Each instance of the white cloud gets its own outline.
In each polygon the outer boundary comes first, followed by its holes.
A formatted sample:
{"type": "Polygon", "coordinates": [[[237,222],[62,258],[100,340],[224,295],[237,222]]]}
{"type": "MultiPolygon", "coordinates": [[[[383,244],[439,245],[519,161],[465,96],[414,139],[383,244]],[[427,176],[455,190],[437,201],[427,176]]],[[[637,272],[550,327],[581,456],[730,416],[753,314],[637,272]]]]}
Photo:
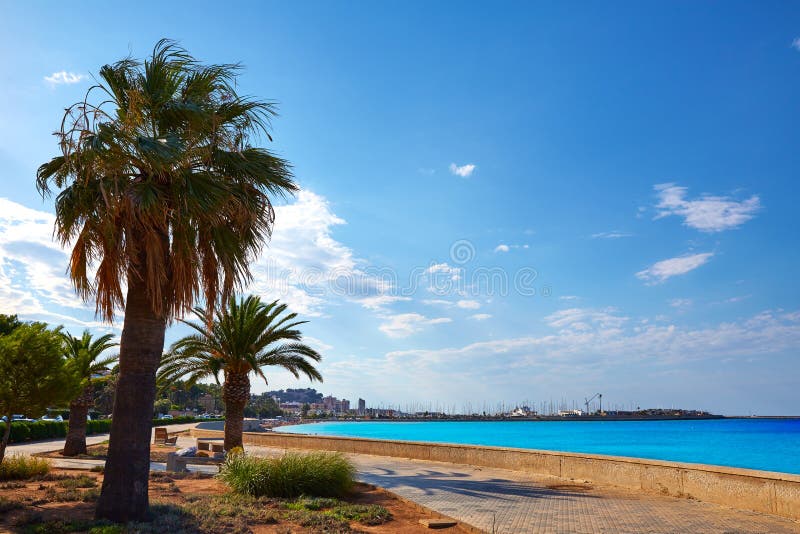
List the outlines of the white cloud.
{"type": "Polygon", "coordinates": [[[797,50],[800,51],[800,37],[797,38],[792,41],[792,42],[791,46],[797,50]]]}
{"type": "Polygon", "coordinates": [[[356,299],[363,307],[372,310],[384,310],[387,305],[397,302],[406,301],[411,301],[410,297],[383,294],[356,299]]]}
{"type": "Polygon", "coordinates": [[[693,302],[692,299],[682,298],[673,298],[668,301],[670,306],[676,308],[680,309],[684,309],[692,306],[693,302]]]}
{"type": "Polygon", "coordinates": [[[616,231],[603,232],[592,234],[591,238],[598,239],[616,239],[630,237],[632,236],[632,234],[618,231],[614,230],[616,231]]]}
{"type": "Polygon", "coordinates": [[[513,249],[528,249],[530,245],[526,244],[519,245],[517,244],[507,245],[509,244],[499,244],[494,250],[495,253],[500,252],[506,253],[513,249]]]}
{"type": "Polygon", "coordinates": [[[685,274],[705,264],[713,257],[713,253],[699,253],[662,260],[656,263],[644,270],[636,273],[636,277],[650,284],[659,284],[674,276],[685,274]]]}
{"type": "Polygon", "coordinates": [[[458,307],[464,309],[480,309],[480,302],[473,300],[460,300],[456,303],[458,307]]]}
{"type": "Polygon", "coordinates": [[[15,314],[26,320],[40,320],[82,328],[100,328],[106,331],[110,328],[93,319],[94,306],[85,304],[75,293],[66,271],[69,255],[52,238],[54,218],[52,214],[28,208],[5,198],[0,198],[0,313],[15,314]]]}
{"type": "Polygon", "coordinates": [[[421,302],[426,305],[450,307],[454,306],[454,303],[450,301],[442,299],[425,299],[421,302]]]}
{"type": "Polygon", "coordinates": [[[450,172],[455,175],[465,178],[470,176],[474,171],[476,169],[476,165],[472,164],[467,164],[460,166],[456,165],[456,163],[451,163],[449,167],[450,172]]]}
{"type": "Polygon", "coordinates": [[[687,188],[670,183],[654,185],[660,202],[656,205],[658,212],[656,219],[672,215],[676,215],[684,218],[684,225],[705,232],[718,232],[739,227],[744,223],[753,218],[761,206],[759,197],[754,195],[747,199],[739,201],[726,196],[703,195],[699,199],[691,200],[686,199],[687,188]]]}
{"type": "Polygon", "coordinates": [[[555,312],[545,317],[545,322],[551,327],[560,329],[563,331],[585,331],[594,328],[601,328],[606,330],[617,329],[624,325],[630,318],[618,315],[615,308],[606,308],[598,310],[587,308],[571,308],[555,312]]]}
{"type": "Polygon", "coordinates": [[[577,300],[581,297],[579,297],[575,295],[564,295],[559,297],[560,300],[569,301],[577,300]]]}
{"type": "Polygon", "coordinates": [[[434,278],[439,278],[443,277],[455,281],[460,280],[463,270],[462,268],[452,266],[446,263],[431,264],[425,271],[434,278]]]}
{"type": "Polygon", "coordinates": [[[63,71],[55,72],[49,76],[45,76],[44,79],[47,82],[53,85],[68,84],[74,84],[79,82],[86,78],[86,76],[82,74],[78,74],[71,72],[63,71]]]}
{"type": "Polygon", "coordinates": [[[472,319],[480,321],[486,320],[492,317],[492,315],[490,314],[480,313],[482,314],[475,314],[470,316],[469,318],[472,319]]]}
{"type": "Polygon", "coordinates": [[[378,328],[388,336],[394,338],[400,338],[407,337],[422,330],[425,326],[452,322],[452,319],[446,317],[434,318],[429,318],[423,315],[416,313],[402,313],[404,314],[388,315],[384,316],[385,322],[378,328]]]}
{"type": "MultiPolygon", "coordinates": [[[[470,362],[486,362],[490,360],[500,368],[511,366],[509,371],[518,374],[523,369],[572,369],[582,373],[589,368],[623,366],[640,361],[648,365],[666,365],[679,362],[719,358],[749,357],[795,349],[800,343],[800,312],[765,311],[749,318],[704,328],[682,328],[672,324],[656,324],[640,321],[631,322],[609,311],[573,309],[553,314],[545,319],[557,332],[542,335],[477,342],[460,347],[396,351],[386,354],[390,360],[405,362],[413,358],[416,369],[434,365],[447,366],[457,362],[462,370],[469,368],[470,362]]],[[[485,374],[489,371],[482,365],[477,371],[485,374]]]]}

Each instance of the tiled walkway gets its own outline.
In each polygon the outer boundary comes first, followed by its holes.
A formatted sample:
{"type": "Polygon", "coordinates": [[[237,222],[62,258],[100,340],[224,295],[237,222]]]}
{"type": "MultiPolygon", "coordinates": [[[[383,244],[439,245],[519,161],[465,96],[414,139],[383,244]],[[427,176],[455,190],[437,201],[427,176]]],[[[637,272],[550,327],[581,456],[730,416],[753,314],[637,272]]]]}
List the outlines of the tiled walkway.
{"type": "MultiPolygon", "coordinates": [[[[548,533],[800,533],[800,523],[764,514],[735,510],[697,501],[653,495],[607,487],[588,486],[551,477],[530,475],[516,471],[366,455],[350,455],[356,465],[361,480],[382,487],[431,509],[485,531],[505,534],[548,533]]],[[[283,451],[249,446],[247,450],[253,454],[272,455],[283,451]]]]}
{"type": "MultiPolygon", "coordinates": [[[[555,533],[800,533],[800,523],[774,516],[725,508],[717,505],[691,500],[660,496],[602,486],[590,486],[550,477],[531,475],[516,471],[367,455],[351,455],[361,480],[387,489],[407,499],[484,531],[502,534],[555,533]]],[[[247,451],[252,454],[268,456],[282,454],[283,450],[248,446],[247,451]]],[[[42,445],[15,446],[16,452],[38,452],[42,445]]],[[[79,460],[55,460],[56,465],[90,463],[79,460]]],[[[194,444],[193,438],[181,437],[178,442],[180,447],[194,444]]],[[[163,464],[154,464],[152,468],[163,470],[163,464]]],[[[205,470],[209,470],[208,466],[190,466],[205,470]]]]}

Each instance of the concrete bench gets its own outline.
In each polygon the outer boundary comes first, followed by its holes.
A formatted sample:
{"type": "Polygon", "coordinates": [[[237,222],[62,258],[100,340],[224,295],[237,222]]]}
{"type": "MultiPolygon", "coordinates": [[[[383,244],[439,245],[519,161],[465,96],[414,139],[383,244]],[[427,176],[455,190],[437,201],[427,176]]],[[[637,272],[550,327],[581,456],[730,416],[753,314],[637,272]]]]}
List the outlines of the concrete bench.
{"type": "Polygon", "coordinates": [[[224,461],[224,458],[200,457],[187,457],[179,456],[175,453],[169,453],[167,456],[166,471],[179,472],[188,472],[187,465],[214,465],[221,466],[224,461]]]}
{"type": "Polygon", "coordinates": [[[211,452],[215,453],[224,452],[224,444],[222,440],[212,439],[207,439],[197,438],[196,443],[197,449],[211,452]]]}

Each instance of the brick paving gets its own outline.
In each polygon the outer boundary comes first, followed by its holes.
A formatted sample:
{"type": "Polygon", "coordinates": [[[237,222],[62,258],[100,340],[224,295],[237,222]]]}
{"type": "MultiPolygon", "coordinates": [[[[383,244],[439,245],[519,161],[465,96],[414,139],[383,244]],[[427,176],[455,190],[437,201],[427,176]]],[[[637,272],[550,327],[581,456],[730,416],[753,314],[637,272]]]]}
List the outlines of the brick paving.
{"type": "MultiPolygon", "coordinates": [[[[771,515],[732,509],[713,504],[578,482],[508,470],[369,455],[349,455],[356,465],[359,480],[385,488],[407,499],[486,532],[502,534],[551,533],[709,533],[713,534],[754,533],[800,533],[800,523],[771,515]]],[[[247,452],[267,457],[282,454],[284,450],[247,445],[247,452]]],[[[54,464],[72,467],[102,462],[59,459],[54,464]]],[[[15,447],[21,453],[38,452],[45,444],[28,444],[15,447]]],[[[194,439],[180,436],[178,446],[194,445],[194,439]]],[[[191,470],[217,472],[205,466],[190,466],[191,470]]],[[[164,464],[152,463],[152,469],[163,470],[164,464]]]]}
{"type": "MultiPolygon", "coordinates": [[[[357,466],[359,479],[387,489],[407,499],[484,531],[502,534],[551,533],[800,533],[800,523],[775,516],[732,509],[709,503],[626,490],[605,486],[589,485],[551,477],[533,475],[515,471],[398,458],[364,455],[349,455],[357,466]]],[[[261,455],[275,455],[283,451],[247,445],[248,452],[261,455]]]]}

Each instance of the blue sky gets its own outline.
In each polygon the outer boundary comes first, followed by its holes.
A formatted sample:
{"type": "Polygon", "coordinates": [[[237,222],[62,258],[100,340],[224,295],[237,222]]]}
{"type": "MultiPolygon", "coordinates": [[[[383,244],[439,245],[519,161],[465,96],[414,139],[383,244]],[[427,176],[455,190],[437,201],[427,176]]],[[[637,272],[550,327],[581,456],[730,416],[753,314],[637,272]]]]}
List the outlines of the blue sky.
{"type": "MultiPolygon", "coordinates": [[[[65,276],[65,253],[50,241],[52,201],[42,201],[34,187],[35,168],[57,152],[53,136],[65,107],[82,97],[100,66],[128,55],[143,57],[160,37],[174,38],[205,62],[242,62],[241,91],[280,103],[271,147],[292,162],[303,193],[279,209],[274,239],[257,262],[251,292],[283,299],[310,321],[306,333],[324,354],[322,391],[375,405],[421,402],[457,409],[565,399],[578,401],[602,391],[605,405],[700,408],[728,414],[796,414],[800,316],[797,129],[800,101],[800,6],[788,2],[562,3],[243,3],[223,8],[221,3],[137,3],[131,10],[87,2],[77,9],[54,4],[0,1],[0,311],[66,325],[68,329],[105,328],[74,295],[65,276]]],[[[277,371],[269,383],[276,388],[307,385],[277,371]]]]}

